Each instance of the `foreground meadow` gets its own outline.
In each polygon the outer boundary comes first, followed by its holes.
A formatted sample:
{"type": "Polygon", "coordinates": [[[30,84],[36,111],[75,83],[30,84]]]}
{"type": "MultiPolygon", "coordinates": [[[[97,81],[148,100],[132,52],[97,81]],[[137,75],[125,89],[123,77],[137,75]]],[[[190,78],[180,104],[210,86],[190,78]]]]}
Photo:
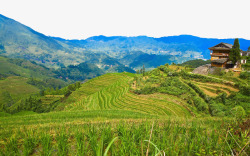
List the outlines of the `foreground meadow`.
{"type": "Polygon", "coordinates": [[[169,155],[245,155],[249,154],[249,132],[246,126],[250,122],[241,123],[231,118],[213,118],[209,117],[196,119],[192,117],[188,118],[180,118],[172,116],[165,117],[129,111],[107,110],[103,111],[87,111],[65,112],[57,112],[41,114],[28,114],[31,112],[24,112],[20,114],[0,118],[0,145],[1,155],[99,155],[169,155]]]}

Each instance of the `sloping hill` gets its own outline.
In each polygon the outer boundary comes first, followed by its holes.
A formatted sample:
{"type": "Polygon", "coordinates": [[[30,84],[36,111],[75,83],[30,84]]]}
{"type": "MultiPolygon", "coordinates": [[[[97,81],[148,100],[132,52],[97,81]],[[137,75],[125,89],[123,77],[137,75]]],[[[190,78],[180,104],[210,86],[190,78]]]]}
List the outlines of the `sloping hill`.
{"type": "Polygon", "coordinates": [[[4,57],[0,56],[0,74],[7,76],[14,76],[31,77],[45,78],[52,77],[56,75],[56,74],[52,72],[55,70],[52,70],[44,66],[36,64],[37,63],[29,61],[22,59],[11,59],[4,57]]]}
{"type": "Polygon", "coordinates": [[[9,77],[4,80],[0,80],[0,111],[5,110],[5,111],[8,110],[3,107],[9,107],[16,103],[18,101],[23,98],[25,98],[33,94],[39,93],[39,89],[36,87],[27,83],[28,79],[28,78],[13,76],[14,77],[9,77]]]}
{"type": "Polygon", "coordinates": [[[177,98],[170,97],[167,95],[143,96],[135,94],[130,92],[130,87],[129,82],[134,78],[124,73],[119,74],[106,74],[102,76],[93,79],[81,85],[81,87],[70,95],[63,105],[57,107],[61,109],[64,105],[66,111],[89,110],[87,111],[98,110],[128,110],[143,113],[165,116],[173,115],[176,116],[191,116],[190,112],[187,108],[187,103],[177,98]]]}

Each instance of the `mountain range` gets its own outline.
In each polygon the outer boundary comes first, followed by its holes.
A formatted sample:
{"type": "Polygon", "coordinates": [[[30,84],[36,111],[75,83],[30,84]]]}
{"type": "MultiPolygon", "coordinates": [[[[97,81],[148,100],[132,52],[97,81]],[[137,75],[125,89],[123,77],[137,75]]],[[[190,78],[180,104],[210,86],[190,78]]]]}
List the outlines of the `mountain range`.
{"type": "MultiPolygon", "coordinates": [[[[131,72],[134,70],[141,69],[144,64],[146,68],[154,68],[160,65],[168,63],[181,63],[185,61],[196,59],[210,59],[210,53],[208,48],[222,42],[233,44],[234,39],[214,39],[204,38],[188,35],[173,36],[157,38],[142,36],[131,37],[119,36],[113,36],[109,37],[105,36],[94,36],[86,39],[78,40],[67,40],[62,38],[46,36],[10,18],[0,15],[0,55],[6,56],[12,58],[21,58],[33,61],[43,64],[48,67],[59,68],[63,68],[72,65],[77,65],[83,62],[95,65],[106,72],[117,72],[126,71],[131,72]]],[[[242,50],[246,50],[250,45],[250,40],[239,39],[242,50]]]]}

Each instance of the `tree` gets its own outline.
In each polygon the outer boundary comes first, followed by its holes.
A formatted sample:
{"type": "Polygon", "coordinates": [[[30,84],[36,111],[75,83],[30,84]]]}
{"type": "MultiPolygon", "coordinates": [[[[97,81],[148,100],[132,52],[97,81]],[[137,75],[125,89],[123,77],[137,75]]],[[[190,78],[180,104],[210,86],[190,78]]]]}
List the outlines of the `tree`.
{"type": "Polygon", "coordinates": [[[142,73],[144,77],[145,75],[145,67],[143,63],[142,73]]]}
{"type": "Polygon", "coordinates": [[[240,60],[241,56],[240,55],[240,46],[238,38],[237,37],[234,41],[234,44],[231,50],[230,51],[229,56],[229,60],[233,62],[233,64],[236,64],[237,61],[240,60]]]}
{"type": "Polygon", "coordinates": [[[250,51],[250,46],[249,46],[247,51],[250,51]]]}

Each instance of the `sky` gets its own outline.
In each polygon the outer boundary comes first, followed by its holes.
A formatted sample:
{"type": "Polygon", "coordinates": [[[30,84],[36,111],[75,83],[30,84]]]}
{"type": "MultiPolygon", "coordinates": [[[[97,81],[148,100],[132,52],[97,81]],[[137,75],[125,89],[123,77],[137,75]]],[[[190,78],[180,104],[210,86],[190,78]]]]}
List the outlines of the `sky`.
{"type": "Polygon", "coordinates": [[[0,14],[13,19],[39,32],[49,36],[59,37],[67,39],[85,39],[92,36],[104,35],[107,36],[137,36],[144,35],[154,37],[159,37],[186,34],[202,37],[213,38],[241,38],[250,39],[249,6],[249,0],[162,0],[0,0],[0,14]]]}

